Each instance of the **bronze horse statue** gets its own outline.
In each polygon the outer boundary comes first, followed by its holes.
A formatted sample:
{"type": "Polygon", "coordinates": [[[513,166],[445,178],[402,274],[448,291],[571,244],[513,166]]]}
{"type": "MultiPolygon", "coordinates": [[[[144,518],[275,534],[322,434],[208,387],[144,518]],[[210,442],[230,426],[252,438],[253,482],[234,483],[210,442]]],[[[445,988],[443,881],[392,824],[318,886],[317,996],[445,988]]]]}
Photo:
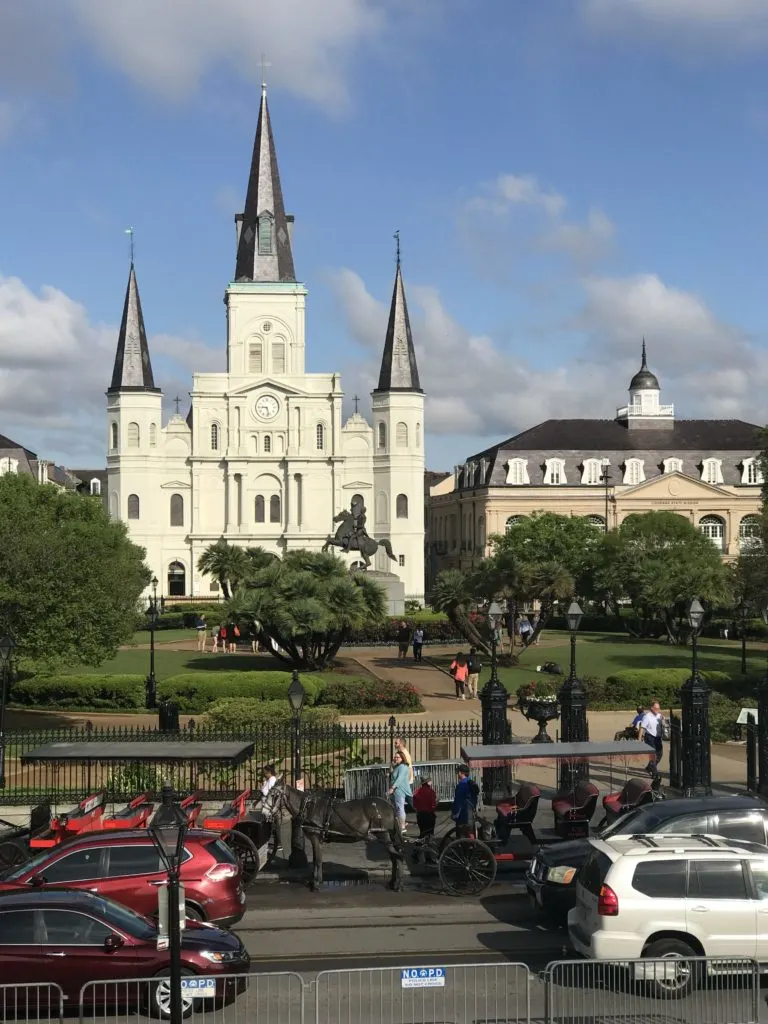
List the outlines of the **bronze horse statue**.
{"type": "Polygon", "coordinates": [[[383,548],[390,559],[396,561],[389,539],[377,540],[369,536],[365,527],[366,519],[366,509],[360,496],[356,496],[352,499],[350,511],[345,510],[334,517],[333,521],[340,523],[334,536],[328,536],[322,550],[327,551],[329,547],[336,547],[345,552],[356,551],[360,553],[367,569],[371,563],[370,557],[375,554],[379,547],[383,548]]]}
{"type": "Polygon", "coordinates": [[[402,887],[402,869],[405,853],[400,824],[392,804],[383,798],[374,797],[344,801],[335,799],[321,792],[303,791],[287,785],[280,779],[262,800],[261,809],[265,816],[276,821],[284,810],[299,825],[312,847],[313,858],[311,888],[314,892],[323,885],[323,869],[322,846],[327,843],[356,843],[374,839],[383,845],[389,854],[392,867],[389,888],[398,892],[402,887]]]}

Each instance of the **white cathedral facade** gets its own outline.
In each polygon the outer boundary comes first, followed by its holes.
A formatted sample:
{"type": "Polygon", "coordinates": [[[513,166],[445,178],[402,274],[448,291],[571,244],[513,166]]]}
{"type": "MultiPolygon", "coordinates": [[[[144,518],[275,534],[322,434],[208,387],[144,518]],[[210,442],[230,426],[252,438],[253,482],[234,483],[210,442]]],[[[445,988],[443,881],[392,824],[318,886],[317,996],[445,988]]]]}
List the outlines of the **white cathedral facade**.
{"type": "MultiPolygon", "coordinates": [[[[285,213],[265,89],[262,96],[243,215],[236,216],[237,248],[234,278],[226,289],[227,331],[227,372],[193,374],[189,415],[176,414],[162,425],[162,392],[155,384],[135,271],[131,265],[112,379],[107,395],[108,442],[107,485],[109,514],[126,521],[132,540],[146,549],[146,561],[166,596],[213,597],[218,585],[196,569],[201,552],[222,537],[232,544],[262,547],[278,555],[293,549],[319,550],[336,529],[332,517],[361,498],[366,508],[368,534],[391,542],[393,561],[379,548],[372,568],[393,573],[403,582],[406,599],[424,601],[424,396],[420,384],[399,259],[378,385],[372,394],[372,426],[357,411],[343,423],[341,375],[305,372],[305,287],[295,276],[292,248],[292,218],[285,213]]],[[[343,556],[351,566],[361,557],[352,551],[343,556]]]]}

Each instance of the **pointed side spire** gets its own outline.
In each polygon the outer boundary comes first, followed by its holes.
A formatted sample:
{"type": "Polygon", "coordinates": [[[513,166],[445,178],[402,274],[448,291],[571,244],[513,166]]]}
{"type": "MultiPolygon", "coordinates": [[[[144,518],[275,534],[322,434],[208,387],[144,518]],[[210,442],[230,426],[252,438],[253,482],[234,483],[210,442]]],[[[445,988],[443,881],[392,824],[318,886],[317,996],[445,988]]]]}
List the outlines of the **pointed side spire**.
{"type": "Polygon", "coordinates": [[[643,336],[642,343],[642,356],[641,369],[646,370],[648,369],[647,365],[646,346],[645,338],[643,336]]]}
{"type": "Polygon", "coordinates": [[[289,219],[285,213],[277,160],[268,107],[266,85],[262,84],[261,101],[246,196],[244,213],[238,218],[239,228],[235,275],[235,281],[280,282],[292,282],[296,281],[289,229],[289,219]]]}
{"type": "Polygon", "coordinates": [[[407,306],[401,268],[399,231],[394,235],[397,241],[396,274],[379,380],[376,392],[405,391],[421,392],[417,365],[407,306]]]}
{"type": "Polygon", "coordinates": [[[629,388],[630,392],[640,390],[660,390],[660,387],[657,376],[649,370],[647,362],[646,343],[643,336],[642,345],[642,357],[640,370],[635,374],[630,382],[629,388]]]}
{"type": "Polygon", "coordinates": [[[160,390],[155,388],[145,327],[134,266],[133,261],[131,264],[111,384],[108,393],[124,390],[160,390]]]}

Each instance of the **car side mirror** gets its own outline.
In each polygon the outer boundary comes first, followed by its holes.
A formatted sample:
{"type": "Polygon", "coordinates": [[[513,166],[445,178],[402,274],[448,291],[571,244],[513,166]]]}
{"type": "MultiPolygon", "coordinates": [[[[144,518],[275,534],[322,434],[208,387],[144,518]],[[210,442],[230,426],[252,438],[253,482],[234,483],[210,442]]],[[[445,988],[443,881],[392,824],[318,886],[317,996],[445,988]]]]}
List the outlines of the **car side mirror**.
{"type": "Polygon", "coordinates": [[[36,887],[43,887],[46,883],[46,878],[41,874],[36,874],[31,876],[28,882],[31,886],[36,887]]]}
{"type": "Polygon", "coordinates": [[[107,936],[104,941],[104,950],[109,953],[112,953],[118,950],[124,945],[124,941],[122,937],[114,933],[107,936]]]}

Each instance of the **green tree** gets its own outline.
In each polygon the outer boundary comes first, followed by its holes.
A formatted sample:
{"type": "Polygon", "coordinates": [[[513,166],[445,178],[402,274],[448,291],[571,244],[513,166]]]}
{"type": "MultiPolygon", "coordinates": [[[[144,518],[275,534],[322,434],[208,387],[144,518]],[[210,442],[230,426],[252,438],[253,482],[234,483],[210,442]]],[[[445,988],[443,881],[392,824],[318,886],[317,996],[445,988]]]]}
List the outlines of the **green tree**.
{"type": "Polygon", "coordinates": [[[101,502],[93,501],[75,493],[61,491],[50,485],[38,485],[29,477],[9,474],[0,477],[0,631],[9,630],[17,644],[17,657],[26,663],[39,662],[51,667],[64,663],[98,664],[115,655],[120,644],[130,638],[135,629],[139,598],[152,575],[143,563],[144,551],[130,542],[124,525],[109,518],[101,502]]]}
{"type": "Polygon", "coordinates": [[[350,573],[343,562],[332,554],[299,550],[287,552],[282,559],[273,559],[244,578],[228,608],[233,618],[258,622],[276,657],[293,667],[309,669],[321,669],[329,666],[349,632],[380,621],[386,613],[385,595],[381,587],[363,573],[350,573]]]}
{"type": "MultiPolygon", "coordinates": [[[[245,549],[230,544],[222,537],[203,552],[198,559],[198,569],[201,573],[214,577],[219,583],[225,600],[229,600],[234,590],[245,578],[249,573],[252,561],[245,549]]],[[[254,551],[264,549],[248,549],[254,551]]]]}
{"type": "Polygon", "coordinates": [[[475,574],[471,576],[458,569],[448,569],[440,572],[435,581],[431,596],[431,604],[434,609],[445,613],[456,630],[472,645],[477,646],[488,652],[488,644],[469,617],[470,607],[478,599],[478,578],[475,574]]]}
{"type": "Polygon", "coordinates": [[[664,623],[670,643],[686,642],[688,636],[687,613],[691,600],[696,596],[706,604],[723,603],[732,599],[732,578],[717,549],[689,520],[675,513],[663,511],[629,515],[616,531],[605,536],[602,545],[601,565],[597,573],[597,580],[616,601],[629,599],[639,619],[658,618],[664,623]]]}

